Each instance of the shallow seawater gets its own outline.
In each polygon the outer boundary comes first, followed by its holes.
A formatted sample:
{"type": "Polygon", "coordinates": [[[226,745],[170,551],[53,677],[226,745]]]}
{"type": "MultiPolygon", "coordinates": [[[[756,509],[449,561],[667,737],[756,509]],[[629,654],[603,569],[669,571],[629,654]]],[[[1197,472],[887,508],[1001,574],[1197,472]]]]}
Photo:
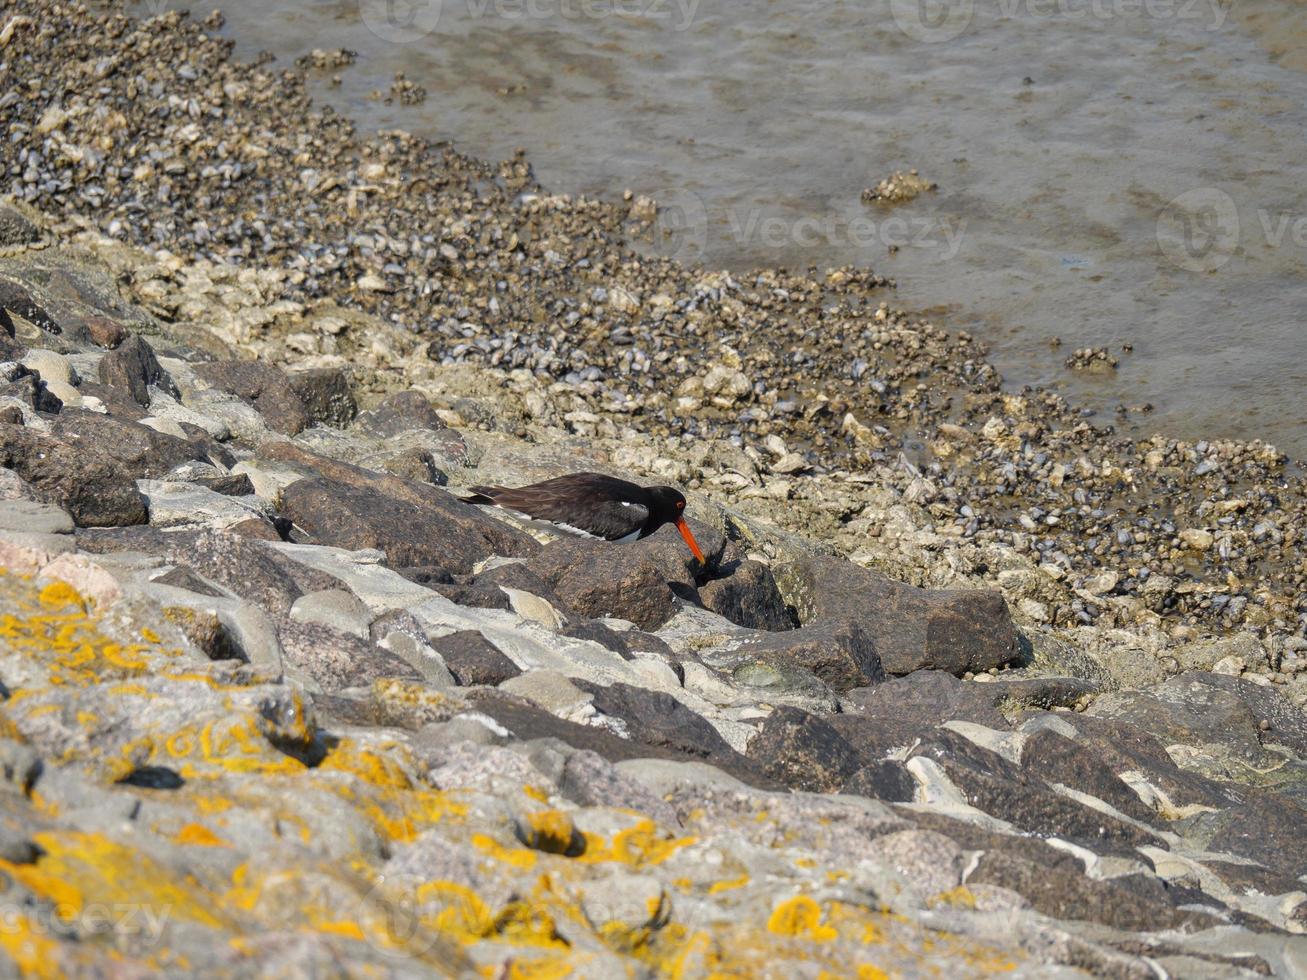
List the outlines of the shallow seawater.
{"type": "MultiPolygon", "coordinates": [[[[1153,404],[1153,414],[1130,416],[1142,429],[1186,436],[1265,438],[1298,457],[1307,453],[1307,198],[1307,9],[1291,0],[1247,0],[1234,11],[1227,0],[826,0],[218,0],[242,57],[267,49],[285,64],[314,48],[347,47],[360,54],[335,88],[323,77],[315,94],[369,128],[400,128],[453,142],[471,155],[500,160],[523,146],[543,183],[557,191],[616,196],[628,187],[668,206],[660,247],[686,260],[719,267],[864,265],[899,282],[898,303],[985,338],[1009,383],[1051,385],[1108,419],[1117,405],[1153,404]],[[911,167],[939,186],[913,201],[890,207],[859,199],[882,176],[911,167]],[[1121,362],[1114,373],[1081,375],[1062,365],[1072,349],[1107,345],[1121,362]],[[398,71],[430,92],[422,105],[384,104],[371,96],[398,71]]],[[[141,14],[179,1],[152,0],[131,5],[141,14]]]]}

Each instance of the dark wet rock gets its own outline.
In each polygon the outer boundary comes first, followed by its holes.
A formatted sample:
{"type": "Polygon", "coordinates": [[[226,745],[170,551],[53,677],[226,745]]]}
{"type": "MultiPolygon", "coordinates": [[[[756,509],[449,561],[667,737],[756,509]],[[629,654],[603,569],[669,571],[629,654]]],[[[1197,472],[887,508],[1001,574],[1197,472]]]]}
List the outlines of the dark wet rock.
{"type": "Polygon", "coordinates": [[[616,807],[648,813],[665,826],[676,827],[679,823],[674,810],[665,802],[641,784],[625,775],[595,752],[581,750],[569,752],[557,780],[560,794],[578,805],[616,807]]]}
{"type": "Polygon", "coordinates": [[[885,760],[860,767],[844,785],[841,792],[852,795],[859,795],[888,802],[910,802],[914,800],[917,783],[905,766],[895,761],[885,760]]]}
{"type": "Polygon", "coordinates": [[[27,352],[27,347],[22,343],[16,340],[14,336],[14,324],[7,312],[0,308],[0,362],[19,362],[27,352]]]}
{"type": "Polygon", "coordinates": [[[1155,806],[1165,819],[1176,819],[1187,807],[1222,808],[1234,801],[1219,783],[1200,775],[1181,770],[1156,738],[1128,723],[1086,714],[1069,714],[1061,716],[1081,732],[1076,744],[1099,759],[1118,776],[1128,773],[1135,774],[1164,794],[1155,806]]]}
{"type": "Polygon", "coordinates": [[[1126,815],[1146,823],[1154,823],[1158,816],[1116,773],[1099,752],[1085,743],[1048,730],[1032,732],[1023,747],[1020,762],[1021,768],[1046,783],[1064,785],[1102,800],[1126,815]]]}
{"type": "Polygon", "coordinates": [[[1165,846],[1162,840],[1156,836],[1054,791],[1010,761],[975,744],[953,731],[939,728],[929,739],[912,751],[910,758],[920,756],[934,760],[974,807],[1031,833],[1070,838],[1098,852],[1126,852],[1138,845],[1165,846]]]}
{"type": "MultiPolygon", "coordinates": [[[[248,655],[242,648],[238,640],[216,614],[184,606],[175,606],[165,609],[165,617],[180,629],[183,634],[211,660],[248,660],[248,655]]],[[[153,580],[158,583],[186,587],[169,578],[172,572],[153,580]]]]}
{"type": "MultiPolygon", "coordinates": [[[[449,475],[440,468],[435,457],[429,450],[417,447],[412,447],[386,456],[380,463],[380,468],[393,475],[410,480],[429,483],[436,486],[447,486],[449,475]]],[[[372,459],[365,462],[373,463],[372,459]]]]}
{"type": "Polygon", "coordinates": [[[747,628],[777,631],[792,629],[798,624],[787,609],[768,566],[756,561],[748,560],[738,564],[727,576],[711,580],[699,587],[699,594],[704,606],[729,620],[747,628]]]}
{"type": "Polygon", "coordinates": [[[271,366],[254,361],[225,360],[195,364],[196,375],[214,387],[236,396],[259,411],[270,429],[293,436],[303,430],[311,421],[308,410],[283,372],[271,366]]]}
{"type": "Polygon", "coordinates": [[[185,565],[177,565],[162,574],[152,577],[151,581],[160,584],[168,585],[198,594],[214,597],[219,597],[224,594],[208,582],[192,568],[185,565]]]}
{"type": "Polygon", "coordinates": [[[397,655],[367,640],[331,628],[321,624],[283,620],[278,629],[285,664],[301,671],[322,687],[326,693],[337,693],[348,688],[365,687],[378,679],[395,678],[419,682],[423,679],[418,671],[397,655]]]}
{"type": "MultiPolygon", "coordinates": [[[[0,309],[23,318],[42,330],[57,335],[63,332],[62,327],[43,305],[36,300],[25,286],[8,278],[0,278],[0,309]]],[[[6,332],[12,337],[14,331],[5,327],[6,332]]]]}
{"type": "Polygon", "coordinates": [[[223,474],[215,476],[208,476],[196,478],[192,482],[218,493],[229,496],[244,496],[253,494],[255,490],[252,482],[247,474],[223,474]]]}
{"type": "Polygon", "coordinates": [[[52,435],[84,451],[100,453],[111,458],[136,479],[162,479],[177,466],[188,461],[208,461],[208,455],[204,447],[186,439],[162,433],[141,424],[79,409],[67,409],[50,421],[52,435]]]}
{"type": "Polygon", "coordinates": [[[116,460],[100,452],[17,425],[0,424],[0,465],[13,470],[39,493],[54,500],[67,510],[79,527],[120,527],[147,523],[148,515],[145,498],[138,492],[133,474],[116,460]]]}
{"type": "Polygon", "coordinates": [[[783,706],[775,709],[749,743],[746,754],[769,776],[791,788],[812,792],[835,792],[842,788],[863,765],[859,754],[826,720],[797,708],[783,706]]]}
{"type": "Polygon", "coordinates": [[[129,330],[124,324],[114,318],[101,315],[90,315],[83,318],[83,328],[88,339],[94,344],[99,347],[110,350],[117,348],[129,335],[129,330]]]}
{"type": "Polygon", "coordinates": [[[445,429],[446,425],[426,398],[418,392],[410,390],[395,393],[387,397],[372,410],[358,414],[357,424],[368,432],[383,438],[395,436],[403,432],[419,429],[438,430],[445,429]]]}
{"type": "Polygon", "coordinates": [[[1251,859],[1285,874],[1296,877],[1307,874],[1307,808],[1282,794],[1265,790],[1247,791],[1243,801],[1219,811],[1199,813],[1182,824],[1183,833],[1210,851],[1228,853],[1251,859]]]}
{"type": "MultiPolygon", "coordinates": [[[[438,585],[454,585],[455,575],[445,566],[401,566],[393,568],[397,573],[412,582],[436,590],[438,585]]],[[[475,603],[464,603],[457,599],[451,599],[459,604],[464,605],[475,605],[475,603]]],[[[305,535],[307,541],[312,541],[312,535],[305,535]]],[[[293,533],[301,533],[298,527],[293,533]]]]}
{"type": "MultiPolygon", "coordinates": [[[[378,547],[386,550],[391,567],[428,568],[454,574],[469,574],[474,563],[491,555],[522,557],[535,552],[540,546],[531,538],[433,486],[371,471],[311,453],[289,442],[270,442],[260,447],[258,457],[299,465],[322,475],[315,488],[302,488],[293,495],[298,501],[299,517],[286,509],[284,514],[321,543],[353,548],[378,547]],[[333,514],[332,494],[339,494],[343,513],[333,514]],[[350,544],[349,541],[391,542],[392,549],[378,543],[350,544]]],[[[300,486],[293,483],[286,494],[300,486]]]]}
{"type": "Polygon", "coordinates": [[[764,635],[743,644],[734,652],[739,657],[752,658],[770,665],[799,667],[807,670],[838,693],[875,684],[886,679],[874,640],[860,624],[846,620],[824,620],[799,629],[764,635]]]}
{"type": "Polygon", "coordinates": [[[0,207],[0,247],[31,244],[40,241],[43,236],[40,228],[32,222],[20,212],[10,207],[0,207]]]}
{"type": "Polygon", "coordinates": [[[98,374],[101,385],[126,389],[137,404],[144,407],[150,404],[150,386],[156,386],[166,391],[174,397],[178,397],[177,389],[168,373],[161,367],[151,346],[138,335],[132,335],[116,349],[104,355],[98,364],[98,374]]]}
{"type": "Polygon", "coordinates": [[[469,571],[474,563],[495,554],[495,541],[475,519],[460,515],[450,521],[450,511],[381,495],[362,487],[316,479],[298,481],[283,491],[281,513],[311,535],[316,543],[350,549],[380,549],[386,553],[388,564],[401,567],[426,566],[458,573],[469,571]]]}
{"type": "Polygon", "coordinates": [[[1063,676],[1020,676],[1020,671],[1000,672],[992,683],[964,682],[971,688],[992,689],[993,704],[1007,715],[1014,715],[1033,710],[1046,710],[1058,707],[1072,708],[1084,704],[1102,689],[1095,681],[1077,677],[1063,676]]]}
{"type": "MultiPolygon", "coordinates": [[[[21,364],[6,364],[0,376],[0,396],[14,398],[24,403],[35,411],[46,414],[56,414],[63,409],[63,402],[47,388],[38,373],[21,364]]],[[[4,356],[13,357],[21,356],[21,349],[15,348],[4,356]]]]}
{"type": "Polygon", "coordinates": [[[1194,680],[1235,695],[1248,707],[1258,722],[1259,739],[1263,745],[1282,745],[1302,757],[1307,757],[1307,712],[1284,696],[1276,687],[1225,674],[1203,673],[1188,676],[1194,680]]]}
{"type": "Polygon", "coordinates": [[[311,422],[342,428],[350,424],[357,415],[357,408],[348,372],[339,368],[312,368],[288,372],[287,377],[289,384],[302,403],[311,422]]]}
{"type": "Polygon", "coordinates": [[[765,774],[749,759],[734,752],[714,755],[706,760],[699,756],[690,757],[668,749],[623,739],[597,726],[583,725],[561,719],[524,699],[492,688],[475,688],[466,692],[466,697],[480,711],[488,715],[523,741],[541,738],[556,738],[575,748],[593,751],[610,762],[647,758],[706,761],[752,786],[764,789],[780,788],[780,783],[765,774]]]}
{"type": "Polygon", "coordinates": [[[992,884],[1011,889],[1026,898],[1036,910],[1055,918],[1095,922],[1125,930],[1160,930],[1187,927],[1196,928],[1216,924],[1209,914],[1178,909],[1170,900],[1165,888],[1157,878],[1141,874],[1127,875],[1100,881],[1086,877],[1079,861],[1065,853],[1053,861],[1034,861],[1011,854],[990,851],[981,855],[978,865],[968,877],[968,884],[992,884]]]}
{"type": "Polygon", "coordinates": [[[892,753],[901,752],[932,736],[936,727],[933,722],[910,714],[904,715],[891,714],[872,716],[855,713],[840,713],[829,716],[825,719],[859,754],[866,764],[881,761],[892,753]]]}
{"type": "Polygon", "coordinates": [[[151,527],[78,532],[77,540],[80,549],[95,553],[132,551],[159,556],[173,564],[189,566],[202,576],[277,616],[286,614],[295,600],[305,593],[340,588],[338,580],[285,557],[261,541],[227,531],[164,531],[151,527]]]}
{"type": "Polygon", "coordinates": [[[1187,673],[1172,678],[1149,690],[1117,692],[1101,696],[1086,713],[1094,716],[1124,721],[1153,736],[1166,746],[1180,744],[1200,748],[1213,757],[1221,775],[1237,774],[1238,768],[1267,769],[1278,757],[1262,748],[1259,714],[1238,689],[1227,689],[1207,681],[1211,674],[1187,673]]]}
{"type": "Polygon", "coordinates": [[[892,718],[912,719],[922,724],[937,725],[950,720],[963,720],[995,728],[1009,728],[1006,718],[995,708],[993,692],[987,689],[996,686],[965,682],[944,671],[936,670],[923,670],[870,687],[861,687],[847,691],[845,701],[850,711],[873,718],[892,718]]]}
{"type": "Polygon", "coordinates": [[[539,576],[530,570],[525,563],[513,562],[498,565],[475,576],[470,582],[475,585],[494,589],[507,597],[503,590],[507,588],[520,590],[542,598],[549,602],[563,615],[573,615],[561,597],[551,590],[547,583],[539,576]]]}
{"type": "Polygon", "coordinates": [[[1303,890],[1303,883],[1295,876],[1283,870],[1277,870],[1256,865],[1217,860],[1207,858],[1202,861],[1203,866],[1218,875],[1227,886],[1236,892],[1257,891],[1265,895],[1285,894],[1303,890]]]}
{"type": "Polygon", "coordinates": [[[150,412],[135,401],[128,388],[111,386],[83,379],[78,388],[80,395],[98,398],[103,404],[109,416],[117,419],[136,422],[148,416],[150,412]]]}
{"type": "Polygon", "coordinates": [[[442,657],[451,674],[460,686],[484,685],[494,686],[523,673],[513,661],[475,630],[464,630],[429,640],[430,644],[442,657]]]}
{"type": "Polygon", "coordinates": [[[1001,593],[984,590],[938,590],[920,589],[893,581],[850,562],[821,557],[815,557],[773,568],[782,592],[805,625],[831,620],[856,622],[872,637],[885,670],[892,674],[906,674],[919,669],[941,669],[957,675],[1007,664],[1018,655],[1018,636],[1001,593]]]}
{"type": "MultiPolygon", "coordinates": [[[[458,605],[473,608],[506,610],[511,608],[507,594],[496,585],[472,581],[460,582],[443,569],[427,569],[410,568],[397,570],[405,577],[419,584],[426,585],[458,605]],[[438,575],[428,574],[437,571],[438,575]]],[[[466,576],[457,576],[461,579],[466,576]]]]}
{"type": "Polygon", "coordinates": [[[686,582],[687,575],[680,575],[670,584],[663,563],[654,560],[639,541],[628,546],[570,538],[554,541],[528,561],[528,569],[546,583],[572,610],[591,618],[613,617],[629,620],[642,629],[651,630],[661,626],[674,614],[676,596],[672,584],[691,594],[694,587],[686,582]]]}
{"type": "Polygon", "coordinates": [[[625,659],[632,659],[638,654],[652,654],[670,663],[674,669],[683,658],[659,637],[639,630],[616,630],[600,622],[577,618],[563,626],[559,631],[561,635],[595,642],[619,654],[625,659]]]}
{"type": "Polygon", "coordinates": [[[631,739],[646,745],[669,749],[687,756],[708,758],[730,754],[732,750],[710,723],[667,693],[647,690],[621,683],[605,686],[582,680],[573,680],[577,687],[594,695],[593,706],[602,713],[622,720],[631,739]]]}
{"type": "Polygon", "coordinates": [[[260,518],[250,518],[231,525],[226,529],[229,533],[255,540],[260,540],[272,542],[284,540],[283,536],[274,525],[260,518]]]}

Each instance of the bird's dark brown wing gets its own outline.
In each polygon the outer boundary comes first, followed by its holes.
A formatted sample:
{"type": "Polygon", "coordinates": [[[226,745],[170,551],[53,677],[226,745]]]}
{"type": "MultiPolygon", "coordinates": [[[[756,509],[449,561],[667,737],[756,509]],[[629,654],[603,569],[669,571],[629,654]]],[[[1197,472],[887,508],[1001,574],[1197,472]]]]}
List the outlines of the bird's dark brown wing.
{"type": "Polygon", "coordinates": [[[479,504],[489,503],[524,514],[531,518],[553,523],[609,540],[617,540],[640,532],[650,515],[649,507],[640,502],[646,493],[639,485],[597,473],[579,473],[564,476],[519,488],[480,486],[470,488],[475,496],[464,499],[479,504]]]}

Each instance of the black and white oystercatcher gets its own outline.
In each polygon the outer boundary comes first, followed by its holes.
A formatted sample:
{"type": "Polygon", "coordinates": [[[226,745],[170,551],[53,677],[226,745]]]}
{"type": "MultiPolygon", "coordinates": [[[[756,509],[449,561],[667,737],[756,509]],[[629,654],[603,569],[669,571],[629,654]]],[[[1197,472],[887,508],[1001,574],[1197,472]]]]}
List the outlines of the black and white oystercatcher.
{"type": "Polygon", "coordinates": [[[669,522],[677,528],[697,560],[704,564],[704,556],[684,518],[685,498],[678,490],[668,486],[645,487],[603,474],[586,472],[566,475],[519,488],[476,486],[471,488],[472,494],[462,500],[477,505],[491,505],[517,512],[533,519],[549,522],[574,533],[617,542],[634,541],[648,536],[669,522]]]}

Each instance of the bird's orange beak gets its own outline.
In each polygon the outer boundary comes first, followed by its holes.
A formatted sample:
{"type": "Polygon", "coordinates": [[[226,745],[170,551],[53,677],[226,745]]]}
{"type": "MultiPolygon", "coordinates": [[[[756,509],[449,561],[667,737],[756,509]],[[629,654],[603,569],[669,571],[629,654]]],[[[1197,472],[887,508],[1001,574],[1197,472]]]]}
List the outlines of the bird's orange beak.
{"type": "Polygon", "coordinates": [[[702,564],[707,564],[704,556],[687,523],[683,517],[678,517],[675,522],[675,525],[697,560],[702,564]]]}

